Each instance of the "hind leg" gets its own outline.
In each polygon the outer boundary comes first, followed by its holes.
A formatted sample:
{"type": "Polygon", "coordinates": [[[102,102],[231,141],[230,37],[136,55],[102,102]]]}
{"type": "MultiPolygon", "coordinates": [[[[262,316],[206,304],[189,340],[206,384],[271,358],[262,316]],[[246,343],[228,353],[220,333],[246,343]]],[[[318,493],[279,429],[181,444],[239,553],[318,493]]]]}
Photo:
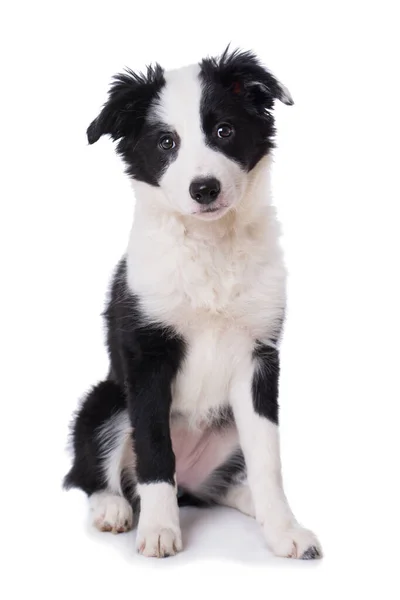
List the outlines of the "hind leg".
{"type": "Polygon", "coordinates": [[[121,388],[113,381],[105,381],[95,386],[87,396],[80,408],[73,425],[72,434],[74,453],[74,463],[64,482],[65,488],[78,487],[88,494],[94,524],[100,531],[124,532],[132,528],[134,523],[134,509],[138,508],[135,491],[135,463],[132,446],[131,428],[125,405],[125,399],[121,388]]]}
{"type": "Polygon", "coordinates": [[[93,519],[93,523],[97,529],[104,532],[121,533],[128,531],[133,528],[133,511],[132,507],[124,497],[114,494],[108,491],[97,492],[91,495],[89,501],[93,519]]]}
{"type": "Polygon", "coordinates": [[[131,430],[128,417],[125,411],[118,415],[112,416],[98,433],[98,440],[102,447],[101,455],[105,481],[107,486],[105,490],[99,491],[92,494],[89,499],[90,507],[93,519],[93,525],[102,532],[122,533],[131,530],[134,524],[134,513],[133,506],[137,507],[137,500],[135,493],[134,457],[132,447],[131,430]]]}
{"type": "Polygon", "coordinates": [[[249,486],[245,483],[241,483],[236,485],[232,485],[227,491],[225,495],[221,497],[217,502],[221,505],[236,509],[245,514],[254,518],[255,518],[255,511],[252,497],[249,486]]]}
{"type": "Polygon", "coordinates": [[[134,461],[128,416],[122,413],[116,417],[112,417],[98,434],[98,438],[102,446],[102,456],[104,477],[107,487],[90,495],[89,502],[94,526],[102,532],[122,533],[131,530],[134,524],[134,512],[133,507],[138,508],[138,504],[135,492],[134,461]]]}

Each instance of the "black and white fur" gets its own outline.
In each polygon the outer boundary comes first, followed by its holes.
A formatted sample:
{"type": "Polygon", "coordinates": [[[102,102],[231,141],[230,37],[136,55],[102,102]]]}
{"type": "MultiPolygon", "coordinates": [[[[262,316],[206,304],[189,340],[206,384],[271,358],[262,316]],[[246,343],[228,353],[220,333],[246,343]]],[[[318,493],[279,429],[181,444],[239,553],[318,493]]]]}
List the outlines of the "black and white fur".
{"type": "Polygon", "coordinates": [[[87,130],[90,145],[106,133],[112,137],[131,177],[136,197],[136,211],[127,251],[116,270],[105,315],[110,366],[108,378],[93,388],[84,401],[73,424],[74,463],[64,485],[80,487],[89,495],[95,524],[100,530],[127,531],[138,518],[137,550],[147,556],[168,556],[182,549],[178,503],[217,503],[236,508],[260,521],[268,546],[278,556],[309,559],[321,556],[320,544],[312,532],[301,527],[292,514],[282,488],[278,428],[279,341],[285,310],[285,270],[278,241],[279,229],[270,198],[270,172],[274,133],[273,104],[278,99],[287,105],[293,104],[290,94],[251,52],[227,51],[218,59],[204,59],[200,64],[165,73],[158,65],[139,75],[129,71],[115,77],[105,106],[87,130]]]}

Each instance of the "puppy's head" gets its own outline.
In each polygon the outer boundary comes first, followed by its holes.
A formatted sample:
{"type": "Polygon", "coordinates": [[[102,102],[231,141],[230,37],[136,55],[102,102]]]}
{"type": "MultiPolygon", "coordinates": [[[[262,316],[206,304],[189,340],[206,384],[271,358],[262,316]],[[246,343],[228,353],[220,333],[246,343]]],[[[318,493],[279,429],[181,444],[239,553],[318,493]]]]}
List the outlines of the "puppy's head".
{"type": "Polygon", "coordinates": [[[98,117],[90,125],[87,132],[89,144],[95,143],[103,134],[109,134],[113,140],[118,140],[117,150],[127,166],[127,172],[133,179],[158,188],[160,200],[172,210],[181,214],[209,220],[217,219],[239,203],[245,191],[248,175],[256,165],[273,147],[274,129],[273,106],[276,99],[286,104],[294,104],[288,90],[263,66],[252,53],[226,50],[220,58],[206,58],[200,64],[165,73],[159,65],[147,68],[147,74],[136,74],[129,70],[114,77],[107,101],[98,117]]]}

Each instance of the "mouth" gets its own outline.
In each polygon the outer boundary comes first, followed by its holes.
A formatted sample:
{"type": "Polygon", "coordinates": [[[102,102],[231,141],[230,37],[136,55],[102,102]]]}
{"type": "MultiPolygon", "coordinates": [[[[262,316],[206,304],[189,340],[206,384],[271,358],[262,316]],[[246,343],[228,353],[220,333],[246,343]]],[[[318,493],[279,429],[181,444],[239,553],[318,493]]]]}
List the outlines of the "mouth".
{"type": "Polygon", "coordinates": [[[199,210],[192,213],[195,216],[205,220],[213,220],[219,218],[229,210],[229,206],[224,204],[225,205],[212,206],[204,207],[199,210]]]}

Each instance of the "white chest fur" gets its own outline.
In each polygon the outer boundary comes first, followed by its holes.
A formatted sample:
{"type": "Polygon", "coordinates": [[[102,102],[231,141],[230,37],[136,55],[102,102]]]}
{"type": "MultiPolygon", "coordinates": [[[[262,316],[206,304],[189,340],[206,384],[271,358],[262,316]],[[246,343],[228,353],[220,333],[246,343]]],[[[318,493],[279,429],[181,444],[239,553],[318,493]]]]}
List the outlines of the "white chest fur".
{"type": "Polygon", "coordinates": [[[200,419],[226,402],[230,379],[239,361],[246,359],[253,350],[256,341],[268,341],[278,333],[285,304],[285,271],[278,242],[278,229],[274,209],[268,204],[237,212],[216,222],[187,222],[183,219],[160,211],[156,207],[144,203],[138,205],[127,256],[129,288],[139,297],[142,308],[149,320],[171,326],[183,336],[187,344],[187,358],[174,384],[173,395],[174,408],[200,419]]]}

